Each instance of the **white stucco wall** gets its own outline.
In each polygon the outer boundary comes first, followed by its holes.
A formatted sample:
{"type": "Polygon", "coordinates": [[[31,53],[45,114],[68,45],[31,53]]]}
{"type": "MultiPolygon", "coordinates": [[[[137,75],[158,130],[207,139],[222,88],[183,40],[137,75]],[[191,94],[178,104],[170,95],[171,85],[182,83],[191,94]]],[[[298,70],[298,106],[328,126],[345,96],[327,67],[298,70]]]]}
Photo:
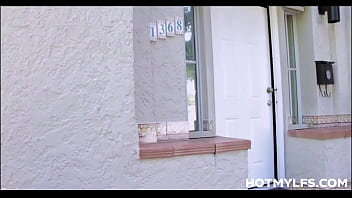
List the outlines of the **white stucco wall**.
{"type": "Polygon", "coordinates": [[[187,189],[245,189],[245,181],[247,177],[248,170],[247,159],[247,150],[243,151],[237,151],[215,154],[217,155],[210,154],[194,155],[179,157],[160,159],[141,160],[129,167],[136,172],[135,175],[136,188],[156,188],[187,189]]]}
{"type": "Polygon", "coordinates": [[[297,24],[299,44],[300,67],[302,98],[302,115],[330,115],[347,114],[351,113],[351,52],[350,54],[351,46],[350,38],[351,36],[351,7],[340,6],[340,22],[336,23],[328,23],[327,18],[327,13],[324,15],[319,15],[317,6],[306,6],[305,11],[301,14],[297,15],[297,24]],[[331,97],[322,97],[319,92],[318,86],[316,82],[316,75],[315,62],[316,60],[331,61],[335,62],[334,66],[334,76],[335,84],[329,87],[332,93],[331,97]]]}
{"type": "Polygon", "coordinates": [[[1,188],[9,189],[16,188],[42,189],[47,188],[109,189],[136,188],[244,188],[247,175],[247,151],[236,151],[217,154],[208,154],[159,159],[139,160],[137,124],[135,119],[134,76],[134,61],[137,55],[133,50],[133,18],[135,9],[129,7],[1,7],[1,188]]]}
{"type": "Polygon", "coordinates": [[[286,162],[286,178],[305,179],[313,178],[317,180],[325,178],[326,179],[334,178],[335,179],[347,179],[351,182],[351,138],[342,138],[323,140],[308,139],[304,138],[288,137],[286,142],[289,149],[287,149],[286,162]]]}
{"type": "Polygon", "coordinates": [[[297,35],[299,54],[299,64],[298,66],[300,70],[301,98],[301,107],[302,115],[316,115],[318,110],[317,99],[319,92],[317,92],[316,77],[315,63],[314,54],[314,41],[313,28],[312,13],[313,11],[311,6],[306,6],[304,12],[296,15],[297,23],[297,35]]]}
{"type": "Polygon", "coordinates": [[[165,20],[166,18],[183,17],[183,6],[137,6],[134,9],[133,27],[134,37],[134,48],[135,58],[134,62],[135,76],[136,119],[138,123],[151,122],[180,121],[187,121],[187,107],[186,84],[185,44],[184,35],[177,35],[163,39],[159,39],[155,42],[151,42],[149,38],[149,24],[158,20],[165,20]]]}
{"type": "MultiPolygon", "coordinates": [[[[351,23],[350,8],[344,7],[340,7],[341,21],[335,24],[327,24],[327,13],[323,16],[318,14],[318,8],[315,6],[305,6],[304,12],[296,12],[297,38],[298,52],[301,81],[301,93],[302,115],[324,115],[345,114],[350,113],[351,70],[350,55],[350,37],[351,33],[350,28],[351,23]],[[337,58],[332,57],[332,60],[340,63],[334,65],[334,69],[335,84],[331,99],[321,97],[316,82],[316,73],[314,61],[326,57],[330,59],[331,53],[336,55],[337,58]],[[327,48],[323,49],[324,44],[327,44],[327,48]]],[[[281,7],[277,7],[277,15],[278,19],[280,50],[281,84],[283,87],[283,117],[284,126],[282,130],[276,132],[284,134],[285,138],[285,164],[286,178],[316,178],[326,177],[331,178],[346,175],[350,175],[351,159],[351,150],[350,143],[351,139],[337,139],[324,141],[301,138],[288,137],[287,133],[289,126],[288,119],[290,110],[289,98],[288,85],[287,58],[285,51],[285,32],[284,9],[281,7]]]]}
{"type": "Polygon", "coordinates": [[[335,84],[334,89],[333,96],[334,94],[333,106],[334,114],[351,114],[351,7],[341,6],[340,11],[341,22],[329,27],[329,38],[331,43],[330,46],[332,48],[331,53],[332,59],[336,61],[334,69],[335,84]]]}
{"type": "Polygon", "coordinates": [[[135,123],[134,104],[132,22],[133,11],[131,7],[118,8],[114,7],[97,8],[91,7],[81,8],[75,7],[1,7],[1,188],[106,188],[129,187],[135,185],[126,166],[136,157],[138,136],[135,123]]]}

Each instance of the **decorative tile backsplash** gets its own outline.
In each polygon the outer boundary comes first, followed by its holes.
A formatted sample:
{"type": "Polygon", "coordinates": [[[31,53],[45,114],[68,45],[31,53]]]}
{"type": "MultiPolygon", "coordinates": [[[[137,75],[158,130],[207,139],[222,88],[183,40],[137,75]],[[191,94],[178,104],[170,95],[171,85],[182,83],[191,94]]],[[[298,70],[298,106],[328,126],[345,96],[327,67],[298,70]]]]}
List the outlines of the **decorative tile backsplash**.
{"type": "Polygon", "coordinates": [[[289,116],[289,123],[290,125],[297,124],[297,121],[295,116],[289,116]]]}
{"type": "Polygon", "coordinates": [[[165,135],[167,134],[166,131],[167,126],[166,122],[162,122],[164,123],[156,123],[155,125],[156,135],[159,136],[165,135]]]}
{"type": "Polygon", "coordinates": [[[351,122],[344,122],[340,123],[329,123],[325,124],[311,125],[309,126],[313,126],[315,128],[332,127],[340,127],[347,126],[351,126],[351,122]]]}
{"type": "Polygon", "coordinates": [[[171,135],[183,133],[188,133],[188,122],[167,122],[166,131],[167,129],[166,133],[167,135],[171,135]]]}
{"type": "Polygon", "coordinates": [[[215,121],[213,120],[203,120],[203,130],[206,131],[211,131],[215,130],[215,121]]]}
{"type": "Polygon", "coordinates": [[[162,140],[180,139],[184,139],[189,137],[188,122],[186,121],[174,121],[170,122],[164,122],[150,123],[146,123],[138,124],[138,131],[140,142],[156,142],[162,140]]]}
{"type": "Polygon", "coordinates": [[[157,137],[155,127],[156,129],[156,124],[154,123],[152,124],[138,124],[138,131],[139,137],[141,142],[155,142],[157,141],[157,137]]]}
{"type": "Polygon", "coordinates": [[[302,120],[304,124],[315,125],[324,125],[328,126],[332,125],[336,125],[336,124],[340,125],[344,123],[350,124],[351,122],[351,114],[344,114],[340,115],[330,115],[312,116],[304,116],[303,115],[302,120]]]}

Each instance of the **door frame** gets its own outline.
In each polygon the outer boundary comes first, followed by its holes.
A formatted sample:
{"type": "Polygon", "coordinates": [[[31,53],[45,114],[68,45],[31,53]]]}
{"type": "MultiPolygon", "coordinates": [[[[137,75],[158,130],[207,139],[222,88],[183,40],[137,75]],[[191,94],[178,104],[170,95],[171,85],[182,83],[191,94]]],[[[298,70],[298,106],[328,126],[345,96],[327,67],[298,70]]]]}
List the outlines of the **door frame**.
{"type": "Polygon", "coordinates": [[[260,6],[266,8],[267,12],[268,36],[269,51],[270,57],[271,82],[271,86],[277,89],[272,95],[272,101],[273,130],[274,162],[274,179],[282,179],[286,178],[285,163],[285,138],[284,115],[284,106],[282,85],[281,68],[280,45],[279,26],[277,6],[260,6]]]}
{"type": "Polygon", "coordinates": [[[283,94],[281,76],[280,51],[279,30],[277,8],[276,6],[266,6],[267,12],[267,17],[268,23],[270,56],[271,74],[272,86],[278,90],[273,92],[272,96],[273,106],[272,104],[273,112],[273,123],[274,155],[274,173],[275,179],[284,179],[286,175],[285,166],[285,139],[284,122],[283,99],[283,94]]]}
{"type": "Polygon", "coordinates": [[[271,85],[270,86],[277,89],[277,91],[273,92],[271,97],[272,103],[272,107],[271,111],[272,115],[272,122],[273,154],[273,169],[275,179],[281,179],[285,178],[285,156],[284,141],[285,137],[283,113],[283,97],[281,81],[280,49],[279,24],[277,10],[277,6],[258,6],[264,8],[266,12],[267,28],[268,38],[267,38],[269,54],[270,68],[271,85]]]}

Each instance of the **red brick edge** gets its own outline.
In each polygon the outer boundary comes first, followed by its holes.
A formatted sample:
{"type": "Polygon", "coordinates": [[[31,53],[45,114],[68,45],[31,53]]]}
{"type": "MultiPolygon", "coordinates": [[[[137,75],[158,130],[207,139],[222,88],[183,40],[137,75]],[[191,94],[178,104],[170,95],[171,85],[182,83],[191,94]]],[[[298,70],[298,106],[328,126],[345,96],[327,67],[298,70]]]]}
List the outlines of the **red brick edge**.
{"type": "Polygon", "coordinates": [[[246,150],[251,148],[251,141],[245,139],[231,138],[216,136],[217,137],[206,138],[192,139],[176,140],[172,140],[162,141],[155,143],[139,143],[140,155],[140,159],[161,158],[179,156],[185,155],[204,154],[214,154],[222,152],[234,151],[239,150],[246,150]]]}
{"type": "Polygon", "coordinates": [[[351,137],[351,124],[350,126],[330,127],[317,128],[301,129],[290,130],[288,131],[288,135],[292,137],[306,138],[311,139],[315,139],[324,140],[329,139],[342,138],[351,137]]]}

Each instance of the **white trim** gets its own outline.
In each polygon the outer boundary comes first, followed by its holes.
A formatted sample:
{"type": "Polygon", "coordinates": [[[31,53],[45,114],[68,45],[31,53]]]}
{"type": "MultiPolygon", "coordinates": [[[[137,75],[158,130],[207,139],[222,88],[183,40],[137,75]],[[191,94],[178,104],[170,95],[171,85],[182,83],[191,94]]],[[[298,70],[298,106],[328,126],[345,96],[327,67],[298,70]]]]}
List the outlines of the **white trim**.
{"type": "Polygon", "coordinates": [[[284,10],[284,11],[288,11],[295,14],[299,13],[304,12],[304,6],[283,6],[284,10]]]}
{"type": "MultiPolygon", "coordinates": [[[[197,102],[198,124],[198,131],[189,131],[189,137],[192,138],[213,137],[215,136],[215,131],[204,131],[203,122],[204,118],[203,111],[203,86],[203,80],[202,78],[204,74],[203,69],[207,70],[203,67],[204,62],[203,64],[201,56],[201,50],[205,48],[201,47],[205,44],[204,43],[200,43],[200,29],[201,25],[200,17],[201,19],[199,7],[197,6],[192,6],[193,8],[193,19],[194,25],[193,29],[195,46],[195,61],[187,61],[186,59],[186,63],[195,64],[196,68],[196,80],[197,86],[196,90],[197,94],[197,102]]],[[[210,108],[210,105],[214,105],[215,104],[210,104],[209,99],[208,102],[207,107],[210,108]]]]}
{"type": "MultiPolygon", "coordinates": [[[[198,36],[198,32],[197,30],[198,26],[196,18],[196,11],[197,13],[195,6],[191,6],[192,9],[193,7],[193,23],[194,27],[192,27],[192,32],[194,39],[195,60],[187,60],[187,54],[185,57],[185,63],[187,64],[191,64],[195,65],[196,74],[195,72],[196,78],[196,82],[195,90],[197,94],[196,95],[197,106],[195,107],[196,109],[196,115],[198,122],[198,126],[199,128],[202,127],[203,122],[198,121],[202,119],[201,108],[201,98],[199,92],[200,94],[200,85],[201,81],[200,81],[198,68],[199,64],[198,58],[199,56],[198,36]]],[[[187,94],[188,90],[186,90],[186,98],[188,98],[188,96],[187,94]]],[[[189,129],[189,133],[193,133],[194,131],[192,130],[191,132],[189,129]]],[[[188,111],[188,103],[187,105],[187,113],[188,111]]],[[[188,75],[186,71],[186,76],[188,75]]],[[[190,121],[187,118],[188,122],[190,121]]]]}
{"type": "Polygon", "coordinates": [[[188,64],[197,64],[197,62],[196,61],[186,60],[185,63],[188,64]]]}
{"type": "Polygon", "coordinates": [[[277,90],[275,94],[275,106],[276,111],[274,112],[276,116],[276,137],[277,143],[276,141],[277,151],[276,149],[277,155],[277,166],[278,178],[281,179],[285,178],[286,173],[285,170],[285,147],[284,140],[285,138],[284,123],[283,98],[281,78],[280,47],[278,21],[277,6],[269,6],[269,15],[271,26],[271,31],[270,29],[272,43],[273,69],[274,76],[271,78],[274,78],[275,86],[277,90]]]}
{"type": "MultiPolygon", "coordinates": [[[[286,54],[287,60],[286,60],[288,72],[288,76],[289,96],[289,104],[290,116],[292,113],[292,103],[291,98],[292,100],[291,94],[292,92],[291,87],[291,80],[290,71],[294,70],[296,73],[296,79],[297,109],[297,123],[295,123],[299,125],[302,124],[302,113],[301,86],[300,69],[299,54],[298,37],[296,19],[296,15],[291,13],[292,12],[287,12],[284,8],[284,14],[285,32],[286,54]],[[294,44],[294,50],[295,68],[291,68],[290,62],[289,49],[290,51],[288,40],[288,39],[287,16],[288,15],[292,16],[294,44]]],[[[290,126],[292,125],[296,125],[294,124],[287,123],[289,128],[295,128],[290,126]]]]}
{"type": "MultiPolygon", "coordinates": [[[[296,70],[296,68],[291,68],[290,59],[289,40],[288,38],[287,15],[291,14],[289,13],[284,10],[284,24],[285,32],[285,45],[286,63],[287,67],[284,68],[288,70],[286,73],[287,75],[287,80],[286,80],[288,88],[288,97],[289,111],[289,115],[292,116],[293,109],[292,108],[292,97],[291,92],[292,94],[291,84],[291,80],[290,71],[293,70],[297,71],[296,70]]],[[[296,76],[297,76],[297,72],[296,72],[296,76]]]]}
{"type": "Polygon", "coordinates": [[[302,129],[309,128],[309,125],[307,124],[296,124],[294,125],[288,125],[288,128],[289,130],[294,129],[302,129]]]}
{"type": "Polygon", "coordinates": [[[195,138],[200,138],[209,137],[213,137],[215,136],[214,131],[189,131],[189,137],[190,139],[195,138]]]}
{"type": "Polygon", "coordinates": [[[298,116],[297,120],[298,124],[302,124],[302,108],[301,91],[301,87],[300,68],[300,61],[299,52],[298,37],[297,28],[296,15],[293,15],[293,27],[295,51],[295,55],[296,71],[296,78],[297,96],[298,116]]]}
{"type": "Polygon", "coordinates": [[[202,69],[200,66],[201,64],[200,53],[199,30],[199,13],[198,8],[197,6],[193,6],[193,15],[194,25],[193,29],[195,46],[195,52],[196,59],[195,57],[196,63],[196,74],[197,86],[196,90],[197,94],[197,111],[199,116],[198,119],[198,127],[199,132],[203,131],[203,111],[202,106],[203,108],[202,93],[203,93],[202,88],[202,69]]]}

